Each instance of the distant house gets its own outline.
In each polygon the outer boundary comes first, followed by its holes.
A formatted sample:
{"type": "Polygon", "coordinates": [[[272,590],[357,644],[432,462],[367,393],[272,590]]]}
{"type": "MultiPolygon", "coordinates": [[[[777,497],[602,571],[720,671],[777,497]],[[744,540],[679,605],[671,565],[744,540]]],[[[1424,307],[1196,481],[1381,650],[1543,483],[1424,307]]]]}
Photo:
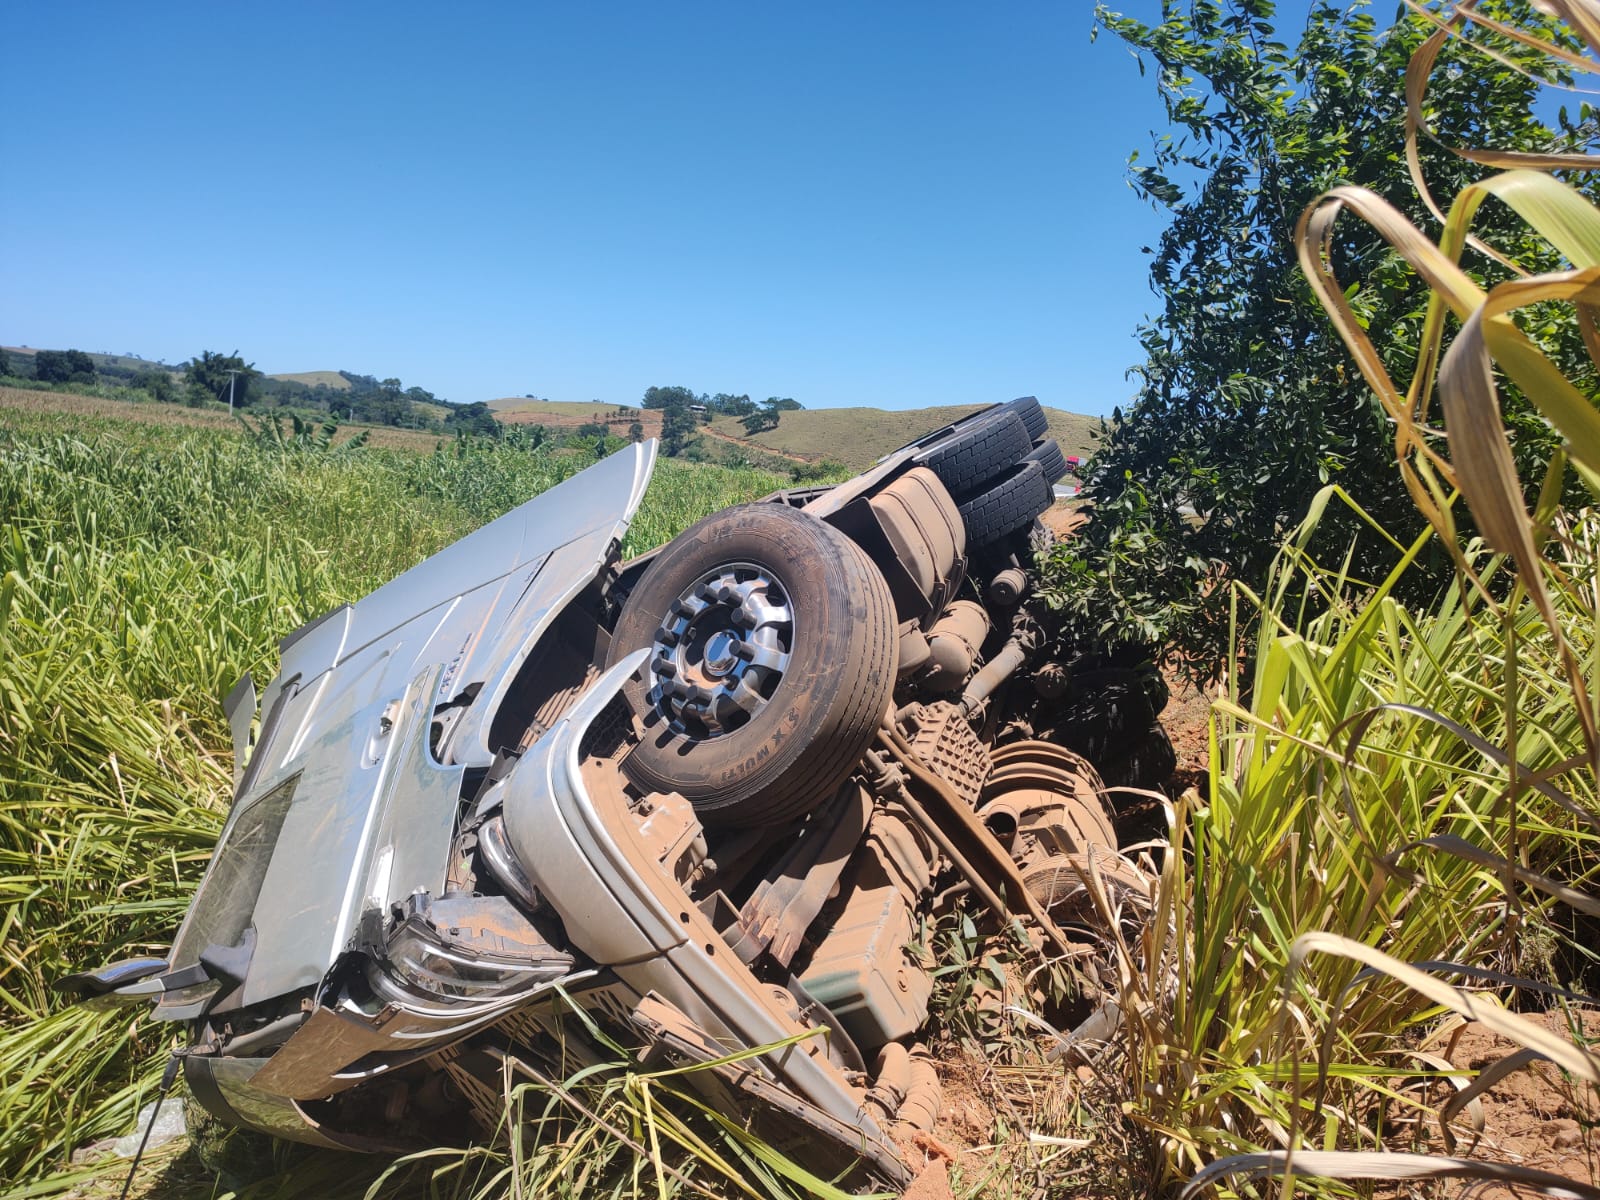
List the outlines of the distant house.
{"type": "Polygon", "coordinates": [[[696,404],[689,406],[689,412],[696,414],[705,414],[707,410],[705,405],[696,404]]]}

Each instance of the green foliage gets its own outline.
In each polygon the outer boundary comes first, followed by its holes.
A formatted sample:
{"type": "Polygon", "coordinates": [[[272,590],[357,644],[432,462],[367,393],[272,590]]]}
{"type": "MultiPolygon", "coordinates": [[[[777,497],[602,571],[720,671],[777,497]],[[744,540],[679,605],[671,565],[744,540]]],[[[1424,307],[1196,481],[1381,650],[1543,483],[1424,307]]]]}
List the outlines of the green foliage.
{"type": "Polygon", "coordinates": [[[755,403],[748,394],[733,395],[724,393],[719,393],[706,400],[708,411],[719,414],[742,417],[754,412],[756,407],[755,403]]]}
{"type": "Polygon", "coordinates": [[[462,406],[447,413],[442,423],[435,417],[433,406],[448,404],[418,385],[406,389],[395,376],[383,379],[348,371],[336,373],[350,386],[341,388],[320,381],[309,383],[303,379],[277,379],[261,376],[253,383],[253,392],[277,405],[319,410],[345,420],[402,428],[452,432],[494,433],[496,424],[485,403],[462,406]]]}
{"type": "Polygon", "coordinates": [[[642,408],[663,410],[675,407],[687,407],[699,402],[696,395],[690,388],[678,386],[664,387],[653,386],[646,389],[642,401],[642,408]]]}
{"type": "Polygon", "coordinates": [[[697,394],[687,387],[650,387],[645,391],[642,402],[643,408],[663,411],[661,438],[662,453],[670,457],[683,457],[695,461],[706,461],[714,457],[697,433],[698,425],[719,416],[736,416],[748,436],[776,428],[780,412],[800,410],[803,406],[793,399],[772,397],[758,407],[748,396],[719,393],[715,395],[697,394]]]}
{"type": "Polygon", "coordinates": [[[365,447],[369,436],[368,431],[361,431],[336,446],[334,440],[339,428],[335,421],[317,423],[305,420],[299,414],[289,414],[289,424],[286,429],[282,414],[269,412],[254,423],[241,415],[240,420],[257,446],[281,453],[303,455],[309,454],[324,455],[336,454],[347,457],[365,447]]]}
{"type": "Polygon", "coordinates": [[[838,481],[848,476],[849,470],[844,464],[832,459],[825,459],[819,462],[794,464],[790,470],[791,480],[796,483],[813,483],[827,481],[838,481]]]}
{"type": "Polygon", "coordinates": [[[210,401],[229,402],[231,389],[233,407],[246,407],[252,402],[260,373],[235,352],[231,356],[203,350],[187,366],[185,372],[190,404],[198,404],[210,401]]]}
{"type": "Polygon", "coordinates": [[[778,422],[778,416],[776,412],[763,408],[742,418],[740,423],[747,435],[754,435],[769,429],[777,428],[778,422]]]}
{"type": "MultiPolygon", "coordinates": [[[[1134,635],[1178,647],[1191,669],[1206,676],[1222,668],[1228,648],[1228,581],[1261,585],[1281,539],[1298,524],[1318,487],[1337,480],[1397,534],[1419,526],[1393,463],[1391,430],[1346,360],[1298,270],[1291,235],[1300,209],[1335,182],[1360,182],[1423,220],[1403,156],[1404,68],[1430,25],[1409,14],[1383,33],[1363,9],[1318,4],[1294,47],[1279,37],[1269,5],[1222,6],[1211,0],[1184,0],[1166,6],[1161,24],[1148,25],[1100,8],[1098,22],[1149,60],[1174,130],[1155,144],[1153,161],[1130,165],[1134,188],[1169,213],[1170,222],[1153,251],[1151,279],[1162,309],[1139,333],[1145,353],[1134,407],[1116,411],[1085,474],[1097,516],[1080,537],[1076,555],[1057,554],[1045,590],[1091,641],[1116,641],[1134,635]]],[[[1540,150],[1585,137],[1588,126],[1552,133],[1527,113],[1534,84],[1510,67],[1473,58],[1471,71],[1459,69],[1465,51],[1452,49],[1429,97],[1439,136],[1454,143],[1540,150]]],[[[1385,353],[1397,364],[1415,358],[1427,292],[1376,233],[1342,228],[1334,254],[1368,276],[1355,301],[1364,321],[1385,333],[1385,353]]],[[[1430,147],[1423,165],[1439,189],[1455,191],[1478,168],[1430,147]]],[[[1515,400],[1508,409],[1529,454],[1548,444],[1549,432],[1515,400]]],[[[1449,561],[1441,553],[1404,585],[1420,597],[1446,576],[1449,561]]],[[[1356,567],[1375,578],[1393,564],[1392,551],[1373,545],[1356,567]]],[[[1576,349],[1577,322],[1553,318],[1551,339],[1576,349]]],[[[1337,517],[1322,532],[1332,545],[1348,539],[1349,523],[1337,517]]],[[[1479,10],[1527,12],[1526,5],[1509,0],[1479,10]]],[[[1519,63],[1536,52],[1512,45],[1504,51],[1519,63]]]]}
{"type": "Polygon", "coordinates": [[[697,421],[687,405],[675,403],[665,408],[660,441],[662,453],[670,457],[682,456],[700,440],[697,431],[697,421]]]}
{"type": "Polygon", "coordinates": [[[35,378],[44,383],[94,383],[96,372],[93,360],[84,351],[68,349],[63,351],[39,350],[35,356],[35,378]]]}
{"type": "Polygon", "coordinates": [[[752,435],[778,427],[781,415],[784,411],[798,411],[803,407],[793,400],[771,397],[757,410],[743,417],[741,423],[747,434],[752,435]]]}
{"type": "Polygon", "coordinates": [[[444,427],[447,432],[474,434],[493,437],[500,433],[500,424],[484,401],[470,404],[453,407],[444,419],[444,427]]]}
{"type": "Polygon", "coordinates": [[[143,370],[133,375],[130,380],[130,387],[144,391],[156,402],[171,403],[178,401],[178,390],[171,373],[165,369],[156,368],[143,370]]]}

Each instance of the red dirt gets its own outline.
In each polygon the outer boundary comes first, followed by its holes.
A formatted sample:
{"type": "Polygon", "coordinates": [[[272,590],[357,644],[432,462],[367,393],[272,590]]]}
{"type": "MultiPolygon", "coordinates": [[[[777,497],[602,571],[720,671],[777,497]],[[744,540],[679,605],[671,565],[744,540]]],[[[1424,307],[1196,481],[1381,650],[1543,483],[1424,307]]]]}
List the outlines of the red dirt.
{"type": "MultiPolygon", "coordinates": [[[[1454,1152],[1459,1156],[1516,1164],[1592,1184],[1600,1177],[1600,1148],[1594,1132],[1600,1117],[1600,1097],[1593,1088],[1566,1078],[1556,1066],[1541,1060],[1507,1076],[1481,1096],[1482,1132],[1474,1134],[1468,1113],[1463,1112],[1452,1125],[1458,1142],[1454,1152]]],[[[1475,1023],[1468,1023],[1449,1036],[1436,1035],[1431,1041],[1443,1044],[1452,1066],[1478,1072],[1519,1049],[1516,1045],[1475,1023]]],[[[1581,1039],[1588,1044],[1600,1039],[1600,1011],[1573,1012],[1571,1020],[1581,1026],[1581,1039]]],[[[1527,1014],[1540,1025],[1564,1037],[1573,1037],[1574,1029],[1565,1013],[1527,1014]]],[[[1527,1194],[1497,1183],[1474,1187],[1474,1200],[1507,1200],[1527,1194]]],[[[1420,1149],[1435,1153],[1446,1152],[1436,1124],[1431,1123],[1420,1149]]]]}
{"type": "Polygon", "coordinates": [[[1039,521],[1058,538],[1069,538],[1078,529],[1088,523],[1088,516],[1083,508],[1072,508],[1058,502],[1039,516],[1039,521]]]}
{"type": "Polygon", "coordinates": [[[1210,698],[1181,679],[1175,671],[1169,670],[1164,674],[1170,690],[1170,699],[1160,719],[1167,732],[1177,757],[1177,764],[1168,786],[1170,794],[1177,797],[1190,787],[1200,787],[1203,791],[1208,770],[1210,698]]]}

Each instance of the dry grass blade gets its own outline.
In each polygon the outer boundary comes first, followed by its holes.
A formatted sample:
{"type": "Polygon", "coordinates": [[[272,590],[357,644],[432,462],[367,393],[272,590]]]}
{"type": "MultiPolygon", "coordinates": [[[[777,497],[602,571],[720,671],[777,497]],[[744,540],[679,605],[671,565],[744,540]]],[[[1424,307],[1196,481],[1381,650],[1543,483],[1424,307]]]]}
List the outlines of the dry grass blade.
{"type": "Polygon", "coordinates": [[[1451,835],[1438,835],[1409,843],[1385,859],[1396,860],[1406,851],[1417,848],[1435,848],[1501,872],[1508,872],[1519,882],[1535,888],[1570,907],[1593,916],[1600,917],[1600,901],[1586,893],[1568,886],[1540,872],[1534,871],[1504,857],[1484,850],[1462,838],[1451,835]]]}
{"type": "Polygon", "coordinates": [[[1235,1156],[1217,1161],[1195,1175],[1180,1193],[1180,1200],[1186,1200],[1225,1178],[1236,1176],[1251,1178],[1312,1176],[1341,1180],[1395,1180],[1452,1178],[1496,1181],[1536,1189],[1544,1194],[1576,1200],[1600,1200],[1600,1189],[1565,1177],[1511,1164],[1432,1155],[1412,1155],[1384,1152],[1334,1151],[1274,1151],[1235,1156]]]}
{"type": "MultiPolygon", "coordinates": [[[[1447,1151],[1454,1154],[1456,1139],[1450,1125],[1462,1109],[1475,1104],[1479,1098],[1501,1080],[1543,1058],[1537,1051],[1524,1049],[1507,1056],[1481,1070],[1478,1076],[1453,1096],[1440,1110],[1438,1118],[1440,1132],[1447,1151]]],[[[1482,1132],[1482,1119],[1480,1114],[1474,1122],[1475,1135],[1482,1132]]]]}
{"type": "Polygon", "coordinates": [[[1501,416],[1490,364],[1481,333],[1482,308],[1469,315],[1462,331],[1445,356],[1440,369],[1440,394],[1444,416],[1451,440],[1451,457],[1457,481],[1485,538],[1494,549],[1513,554],[1526,570],[1538,560],[1522,493],[1501,416]]]}
{"type": "MultiPolygon", "coordinates": [[[[1466,161],[1502,168],[1565,169],[1591,169],[1600,159],[1590,154],[1547,154],[1449,146],[1436,137],[1427,124],[1423,108],[1428,84],[1442,50],[1453,41],[1461,42],[1461,32],[1471,22],[1586,72],[1600,70],[1595,63],[1504,23],[1481,17],[1475,12],[1477,0],[1467,0],[1454,6],[1448,18],[1437,16],[1415,0],[1405,0],[1408,6],[1438,27],[1413,55],[1406,72],[1405,154],[1409,173],[1416,191],[1431,214],[1442,223],[1448,220],[1430,190],[1422,169],[1419,144],[1422,137],[1466,161]]],[[[1581,31],[1592,50],[1597,44],[1593,36],[1600,27],[1600,9],[1593,0],[1560,0],[1555,7],[1573,29],[1581,31]]],[[[1466,243],[1517,273],[1523,273],[1514,261],[1474,236],[1469,236],[1466,243]]],[[[1473,42],[1463,43],[1527,77],[1527,69],[1506,56],[1473,42]]]]}
{"type": "Polygon", "coordinates": [[[1308,281],[1395,427],[1395,452],[1405,485],[1419,511],[1453,546],[1454,526],[1450,513],[1450,494],[1457,484],[1453,468],[1430,444],[1423,424],[1427,419],[1429,393],[1446,308],[1463,320],[1482,305],[1485,294],[1457,264],[1423,235],[1398,209],[1367,189],[1348,186],[1329,190],[1302,213],[1295,234],[1298,258],[1308,281]],[[1403,396],[1391,378],[1379,352],[1356,317],[1331,266],[1331,249],[1336,219],[1346,207],[1376,228],[1432,288],[1416,370],[1409,391],[1403,396]]]}
{"type": "Polygon", "coordinates": [[[1596,219],[1594,206],[1585,196],[1567,184],[1543,172],[1528,170],[1510,170],[1481,180],[1465,189],[1452,207],[1451,226],[1469,221],[1479,196],[1486,194],[1499,198],[1564,256],[1574,269],[1600,265],[1600,223],[1596,219]]]}
{"type": "MultiPolygon", "coordinates": [[[[1491,358],[1502,366],[1566,439],[1566,451],[1572,460],[1600,473],[1600,415],[1592,399],[1580,392],[1510,319],[1510,313],[1530,305],[1548,302],[1573,302],[1591,305],[1600,302],[1600,266],[1499,284],[1488,295],[1479,325],[1464,329],[1445,358],[1448,365],[1452,356],[1476,360],[1486,373],[1491,358]]],[[[1590,228],[1600,232],[1600,215],[1591,211],[1590,228]]],[[[1498,419],[1498,405],[1493,403],[1491,383],[1490,409],[1498,419]]],[[[1441,374],[1441,393],[1448,386],[1441,374]]],[[[1476,395],[1467,402],[1483,403],[1476,395]]]]}
{"type": "Polygon", "coordinates": [[[1427,973],[1369,946],[1338,934],[1316,931],[1299,935],[1291,948],[1284,989],[1286,1000],[1293,995],[1294,976],[1306,959],[1313,954],[1329,954],[1351,959],[1402,984],[1437,1005],[1454,1011],[1520,1046],[1534,1050],[1584,1081],[1600,1086],[1600,1057],[1508,1010],[1446,984],[1427,973]]]}
{"type": "MultiPolygon", "coordinates": [[[[1600,63],[1564,47],[1553,45],[1513,24],[1490,17],[1474,6],[1453,8],[1452,15],[1459,13],[1468,22],[1562,62],[1574,70],[1586,73],[1600,73],[1600,63]]],[[[1453,28],[1448,19],[1440,17],[1417,0],[1406,0],[1407,6],[1435,26],[1445,29],[1453,28]]],[[[1478,46],[1481,53],[1526,76],[1530,73],[1524,67],[1490,47],[1478,46]]],[[[1541,0],[1533,6],[1551,16],[1558,16],[1555,6],[1541,0]]]]}
{"type": "MultiPolygon", "coordinates": [[[[1600,5],[1593,0],[1540,0],[1540,7],[1563,22],[1578,34],[1591,52],[1600,52],[1600,5]]],[[[1591,64],[1587,69],[1593,71],[1600,69],[1591,64]]]]}

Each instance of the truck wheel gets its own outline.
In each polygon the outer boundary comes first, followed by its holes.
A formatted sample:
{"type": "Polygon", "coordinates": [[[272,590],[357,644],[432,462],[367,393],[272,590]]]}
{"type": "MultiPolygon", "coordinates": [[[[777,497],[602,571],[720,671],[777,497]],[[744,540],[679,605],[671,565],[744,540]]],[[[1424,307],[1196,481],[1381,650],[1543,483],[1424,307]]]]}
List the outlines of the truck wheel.
{"type": "Polygon", "coordinates": [[[1034,461],[1023,461],[986,489],[968,495],[958,502],[958,508],[966,526],[969,546],[981,547],[1029,525],[1054,503],[1054,492],[1039,463],[1034,461]]]}
{"type": "Polygon", "coordinates": [[[1068,464],[1056,441],[1048,438],[1036,445],[1026,457],[1026,461],[1038,461],[1047,481],[1053,484],[1068,474],[1068,464]]]}
{"type": "Polygon", "coordinates": [[[645,791],[676,791],[687,797],[707,824],[747,827],[797,818],[831,797],[860,760],[890,703],[897,662],[897,630],[892,599],[881,572],[861,549],[835,529],[797,510],[778,504],[751,504],[717,513],[692,526],[659,553],[629,597],[616,624],[609,656],[612,662],[641,647],[652,650],[641,679],[629,682],[629,697],[643,721],[643,738],[621,766],[630,781],[645,791]]]}
{"type": "Polygon", "coordinates": [[[1001,412],[1014,413],[1023,421],[1031,440],[1036,442],[1048,437],[1048,420],[1036,398],[1028,395],[999,406],[1001,412]]]}
{"type": "Polygon", "coordinates": [[[1002,413],[960,424],[951,435],[922,451],[913,460],[919,465],[928,467],[954,496],[972,491],[993,477],[1003,473],[1032,451],[1032,440],[1022,419],[1014,413],[1002,413]]]}

